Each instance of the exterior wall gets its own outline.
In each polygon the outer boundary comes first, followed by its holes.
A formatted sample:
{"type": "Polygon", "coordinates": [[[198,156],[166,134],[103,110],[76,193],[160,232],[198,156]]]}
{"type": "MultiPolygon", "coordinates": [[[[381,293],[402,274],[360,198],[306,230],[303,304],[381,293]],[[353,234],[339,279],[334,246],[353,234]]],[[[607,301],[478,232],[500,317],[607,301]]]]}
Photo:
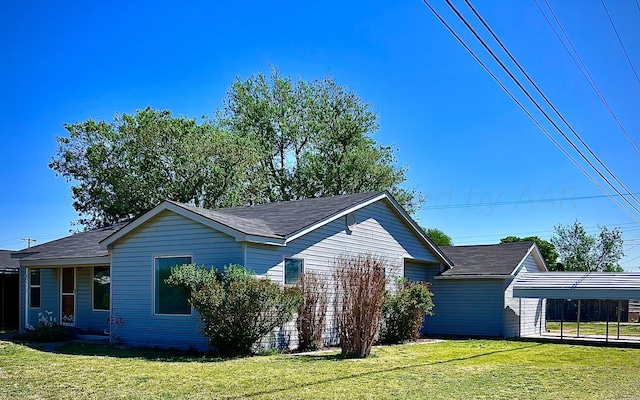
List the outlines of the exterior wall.
{"type": "Polygon", "coordinates": [[[422,332],[431,336],[476,336],[499,337],[503,336],[504,279],[432,279],[432,287],[434,307],[434,315],[426,317],[422,332]]]}
{"type": "Polygon", "coordinates": [[[546,299],[528,298],[513,298],[513,285],[518,275],[522,273],[540,272],[533,256],[530,254],[523,262],[515,273],[513,279],[505,280],[505,305],[504,309],[505,317],[504,337],[511,337],[525,336],[533,334],[539,334],[545,329],[546,313],[546,299]]]}
{"type": "Polygon", "coordinates": [[[152,346],[182,348],[194,347],[205,351],[208,347],[207,341],[199,329],[199,319],[195,311],[190,315],[155,315],[153,285],[154,256],[192,256],[192,262],[201,265],[221,267],[230,263],[242,263],[242,245],[229,236],[194,221],[168,211],[164,211],[115,243],[112,250],[111,287],[112,317],[122,318],[122,323],[111,327],[112,340],[135,346],[152,346]]]}
{"type": "MultiPolygon", "coordinates": [[[[52,312],[54,317],[59,324],[61,322],[60,297],[60,281],[59,270],[55,268],[42,268],[40,273],[41,285],[41,306],[38,308],[31,308],[28,300],[27,301],[28,313],[28,319],[27,324],[35,327],[39,325],[39,313],[52,312]]],[[[27,278],[26,289],[27,300],[30,297],[30,286],[27,278]]]]}
{"type": "Polygon", "coordinates": [[[107,319],[110,315],[110,310],[93,310],[93,299],[92,295],[93,285],[93,267],[80,267],[76,269],[76,320],[75,318],[76,327],[85,330],[100,332],[108,331],[109,327],[107,319]]]}
{"type": "MultiPolygon", "coordinates": [[[[352,254],[367,253],[384,256],[389,266],[387,272],[394,276],[403,276],[404,264],[405,259],[414,259],[432,263],[440,262],[392,209],[383,202],[377,202],[355,211],[356,224],[351,232],[347,231],[345,217],[339,218],[291,242],[283,247],[248,244],[246,250],[246,266],[260,274],[265,274],[275,281],[283,282],[284,257],[303,258],[305,271],[315,271],[324,275],[328,281],[332,282],[332,274],[334,262],[339,256],[352,254]]],[[[286,345],[294,347],[298,344],[294,324],[289,324],[277,334],[272,344],[277,346],[286,345]]],[[[327,326],[324,336],[324,344],[335,344],[337,340],[334,313],[330,303],[326,318],[327,326]]]]}

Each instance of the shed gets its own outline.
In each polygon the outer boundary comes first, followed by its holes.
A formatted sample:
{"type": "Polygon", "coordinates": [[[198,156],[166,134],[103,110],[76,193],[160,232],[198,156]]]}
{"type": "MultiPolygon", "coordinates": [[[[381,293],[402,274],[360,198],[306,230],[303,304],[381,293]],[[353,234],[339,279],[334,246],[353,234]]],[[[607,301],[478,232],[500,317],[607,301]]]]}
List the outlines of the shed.
{"type": "Polygon", "coordinates": [[[13,330],[18,328],[19,312],[19,264],[18,260],[12,259],[11,256],[12,251],[8,250],[0,250],[0,330],[13,330]]]}
{"type": "Polygon", "coordinates": [[[423,333],[432,336],[497,337],[516,337],[521,334],[537,332],[544,329],[545,313],[545,304],[543,299],[517,299],[513,297],[513,283],[516,277],[526,272],[547,271],[545,262],[537,246],[532,242],[520,242],[499,244],[441,247],[446,256],[453,262],[454,266],[449,269],[437,270],[433,267],[427,268],[427,274],[419,277],[412,268],[405,268],[405,276],[412,280],[424,280],[431,283],[434,305],[434,315],[425,318],[423,333]]]}

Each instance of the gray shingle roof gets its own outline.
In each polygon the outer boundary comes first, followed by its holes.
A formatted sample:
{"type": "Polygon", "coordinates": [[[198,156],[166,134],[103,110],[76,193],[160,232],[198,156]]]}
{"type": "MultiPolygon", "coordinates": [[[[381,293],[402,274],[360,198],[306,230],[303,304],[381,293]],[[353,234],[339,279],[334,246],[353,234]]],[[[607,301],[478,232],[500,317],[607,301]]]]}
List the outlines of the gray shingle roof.
{"type": "Polygon", "coordinates": [[[260,236],[280,238],[284,238],[302,230],[353,206],[374,198],[385,192],[378,191],[340,196],[324,197],[239,207],[223,208],[212,210],[176,203],[175,204],[246,234],[260,236]]]}
{"type": "Polygon", "coordinates": [[[454,264],[454,267],[444,272],[441,276],[471,276],[494,275],[510,275],[527,253],[533,244],[533,242],[517,242],[513,243],[506,243],[486,245],[439,247],[454,264]]]}
{"type": "Polygon", "coordinates": [[[17,274],[19,271],[19,260],[11,258],[11,254],[15,251],[7,250],[0,250],[0,274],[17,274]]]}
{"type": "Polygon", "coordinates": [[[107,256],[108,250],[99,249],[99,241],[114,233],[127,224],[127,222],[122,222],[107,227],[79,233],[66,237],[48,242],[13,253],[23,260],[48,260],[78,258],[91,258],[107,256]]]}

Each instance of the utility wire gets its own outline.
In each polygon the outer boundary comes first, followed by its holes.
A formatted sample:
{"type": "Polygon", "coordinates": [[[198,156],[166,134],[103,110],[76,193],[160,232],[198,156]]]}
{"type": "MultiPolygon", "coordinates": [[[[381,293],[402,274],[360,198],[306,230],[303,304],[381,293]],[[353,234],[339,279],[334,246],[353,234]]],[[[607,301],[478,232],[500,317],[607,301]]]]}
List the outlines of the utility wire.
{"type": "MultiPolygon", "coordinates": [[[[639,77],[633,64],[621,39],[617,30],[610,14],[605,4],[604,0],[601,0],[603,7],[611,25],[622,48],[626,58],[639,84],[640,84],[640,77],[639,77]]],[[[636,2],[638,5],[637,1],[636,2]]],[[[640,4],[639,7],[640,9],[640,4]]]]}
{"type": "MultiPolygon", "coordinates": [[[[574,129],[533,80],[484,20],[472,5],[469,0],[465,0],[466,4],[507,55],[538,93],[590,154],[621,187],[640,205],[640,200],[627,189],[625,185],[618,179],[592,150],[582,138],[574,129]]],[[[473,34],[476,38],[527,96],[547,119],[581,156],[610,186],[614,187],[578,148],[555,123],[539,105],[500,60],[451,2],[450,0],[445,0],[451,9],[455,12],[458,17],[473,34]]],[[[624,198],[631,207],[640,213],[640,210],[626,198],[624,198]]],[[[615,191],[621,194],[615,187],[615,191]]]]}
{"type": "Polygon", "coordinates": [[[640,149],[633,139],[623,126],[606,99],[574,45],[563,26],[556,15],[548,0],[544,0],[545,4],[550,12],[555,22],[558,26],[565,40],[561,38],[558,32],[541,7],[537,0],[533,1],[561,44],[590,86],[594,91],[605,107],[617,124],[631,145],[638,156],[640,157],[640,149]],[[566,41],[571,48],[571,51],[567,46],[566,41]]]}
{"type": "MultiPolygon", "coordinates": [[[[483,68],[535,124],[574,164],[586,176],[604,193],[610,198],[624,211],[636,221],[640,223],[640,218],[626,208],[598,182],[581,166],[544,127],[537,120],[520,102],[493,73],[451,27],[429,3],[428,0],[423,0],[423,2],[432,12],[436,17],[458,41],[483,68]]],[[[607,181],[622,198],[625,196],[621,193],[607,181]]],[[[525,93],[527,91],[519,85],[525,93]]],[[[530,100],[534,101],[529,94],[530,100]]]]}

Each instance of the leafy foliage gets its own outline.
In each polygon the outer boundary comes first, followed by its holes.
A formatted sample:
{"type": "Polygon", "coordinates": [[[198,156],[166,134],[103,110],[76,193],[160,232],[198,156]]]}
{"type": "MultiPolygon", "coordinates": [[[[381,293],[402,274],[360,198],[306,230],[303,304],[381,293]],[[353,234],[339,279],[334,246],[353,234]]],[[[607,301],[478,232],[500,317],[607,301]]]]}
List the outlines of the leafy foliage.
{"type": "Polygon", "coordinates": [[[262,279],[238,264],[225,267],[223,275],[213,272],[204,272],[205,268],[186,265],[173,269],[166,283],[184,288],[190,292],[189,302],[198,312],[202,321],[204,333],[215,350],[224,355],[247,355],[252,353],[253,346],[262,338],[276,328],[291,320],[302,299],[299,288],[284,288],[269,279],[262,279]]]}
{"type": "Polygon", "coordinates": [[[335,305],[336,323],[343,356],[363,358],[369,355],[375,338],[379,330],[387,280],[385,276],[385,261],[381,257],[370,254],[358,254],[349,256],[345,255],[336,259],[334,263],[334,279],[336,283],[335,305]]]}
{"type": "Polygon", "coordinates": [[[541,239],[537,236],[522,237],[512,236],[508,236],[501,239],[500,243],[528,242],[535,242],[541,253],[544,259],[548,269],[551,271],[555,271],[557,268],[556,266],[559,255],[553,243],[549,241],[541,239]]]}
{"type": "Polygon", "coordinates": [[[49,311],[38,313],[39,326],[34,327],[30,334],[31,339],[38,342],[57,342],[67,339],[67,334],[64,326],[60,325],[53,316],[53,313],[49,311]]]}
{"type": "Polygon", "coordinates": [[[383,308],[382,315],[383,315],[379,339],[384,344],[402,343],[408,340],[416,340],[419,336],[419,330],[422,325],[425,314],[432,315],[433,302],[432,299],[432,294],[429,289],[428,283],[422,282],[409,282],[406,278],[396,279],[396,291],[387,291],[383,308]]]}
{"type": "Polygon", "coordinates": [[[438,246],[453,246],[453,242],[450,236],[443,231],[437,228],[427,228],[429,229],[422,228],[429,238],[438,246]]]}
{"type": "Polygon", "coordinates": [[[326,279],[319,273],[311,271],[305,271],[299,278],[298,284],[303,296],[303,300],[298,308],[298,314],[296,322],[299,344],[297,349],[301,351],[312,350],[316,350],[322,346],[322,335],[324,331],[328,304],[328,295],[326,279]]]}
{"type": "Polygon", "coordinates": [[[600,233],[596,235],[589,235],[581,223],[576,220],[572,225],[557,225],[551,241],[558,250],[560,260],[567,271],[584,271],[617,272],[623,271],[618,262],[624,255],[622,233],[618,227],[610,230],[605,226],[600,228],[600,233]]]}
{"type": "Polygon", "coordinates": [[[56,137],[58,144],[57,153],[48,166],[58,174],[75,183],[72,187],[73,207],[82,215],[78,222],[88,228],[101,227],[140,215],[166,199],[210,207],[238,205],[244,198],[243,185],[247,180],[248,166],[252,164],[254,155],[249,141],[214,128],[212,124],[198,124],[196,120],[172,116],[171,112],[147,109],[138,111],[133,115],[126,114],[116,115],[112,123],[90,120],[64,126],[70,137],[56,137]]]}
{"type": "Polygon", "coordinates": [[[222,108],[211,118],[200,124],[196,119],[172,116],[171,112],[147,108],[132,114],[116,114],[112,122],[90,120],[65,125],[69,137],[57,137],[57,152],[48,166],[72,184],[73,206],[80,215],[79,223],[88,228],[101,227],[140,215],[166,199],[195,204],[209,208],[242,205],[248,202],[263,203],[388,189],[409,212],[417,210],[423,200],[420,194],[403,188],[408,168],[397,166],[393,148],[377,144],[372,135],[378,128],[378,119],[371,106],[346,87],[340,86],[331,78],[306,82],[302,80],[295,82],[272,68],[270,78],[261,73],[243,80],[239,78],[231,85],[222,108]]]}

